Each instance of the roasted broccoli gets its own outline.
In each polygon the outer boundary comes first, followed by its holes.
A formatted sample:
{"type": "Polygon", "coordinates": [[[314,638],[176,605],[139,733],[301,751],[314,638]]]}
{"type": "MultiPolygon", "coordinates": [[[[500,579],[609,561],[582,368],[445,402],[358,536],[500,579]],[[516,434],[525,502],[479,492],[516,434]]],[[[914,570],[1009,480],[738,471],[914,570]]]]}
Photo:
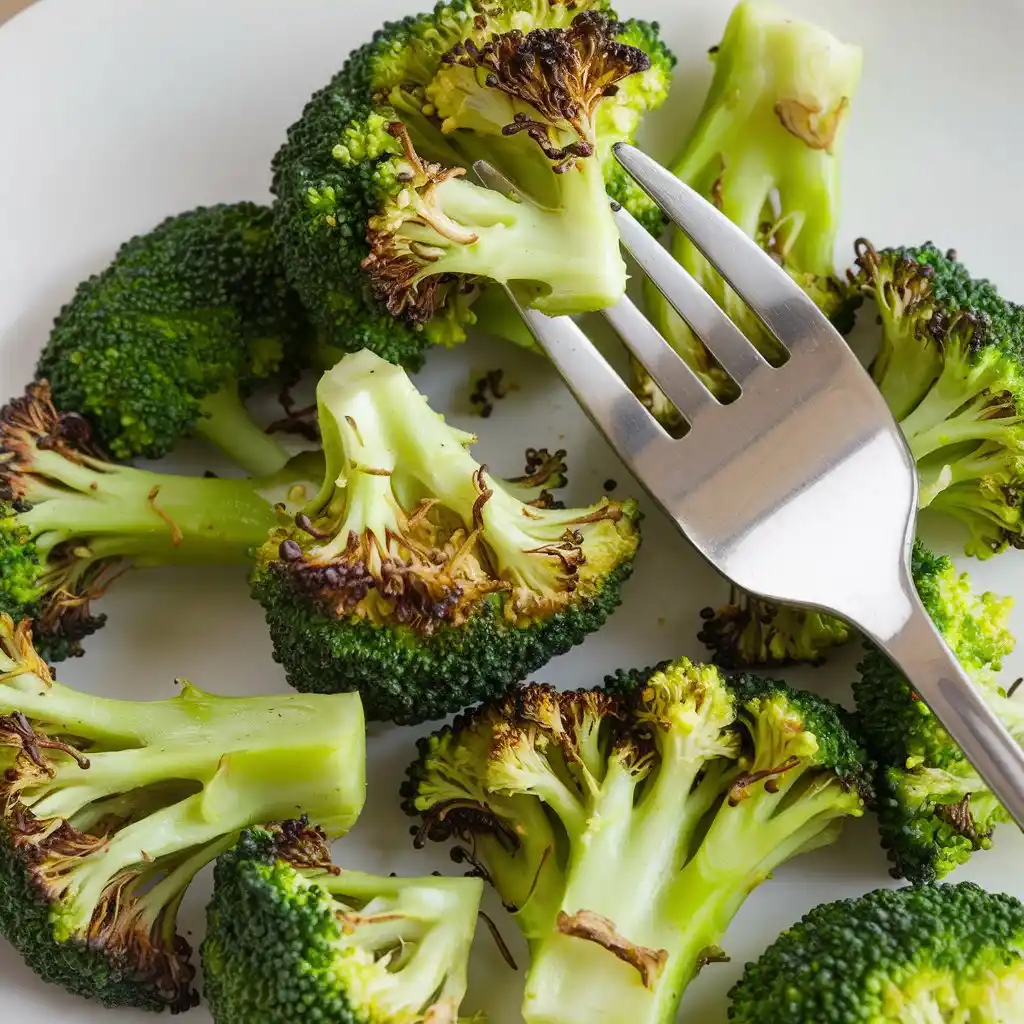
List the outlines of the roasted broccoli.
{"type": "MultiPolygon", "coordinates": [[[[877,251],[866,239],[857,243],[856,272],[851,275],[854,289],[873,300],[882,327],[880,349],[871,367],[874,379],[901,426],[918,465],[920,506],[961,520],[969,529],[968,554],[984,558],[1011,546],[1024,548],[1024,308],[1002,299],[989,281],[973,279],[952,252],[944,254],[931,245],[877,251]]],[[[705,619],[700,635],[722,664],[773,663],[781,656],[789,660],[815,660],[850,634],[838,621],[760,602],[740,593],[705,619]]]]}
{"type": "Polygon", "coordinates": [[[972,882],[875,891],[859,897],[817,907],[779,937],[756,962],[747,965],[741,981],[732,989],[729,1019],[737,1024],[968,1024],[1002,1024],[1020,1020],[1024,1011],[1024,905],[1012,897],[987,893],[972,882]]]}
{"type": "Polygon", "coordinates": [[[821,664],[830,650],[848,642],[852,635],[850,627],[841,620],[824,613],[760,599],[733,585],[728,603],[717,608],[709,606],[701,610],[701,628],[697,637],[713,655],[713,661],[719,666],[730,669],[784,666],[793,663],[821,664]]]}
{"type": "Polygon", "coordinates": [[[207,1000],[217,1024],[301,1024],[310,1019],[322,1024],[456,1024],[467,981],[467,964],[483,888],[479,878],[413,878],[381,877],[334,866],[324,833],[306,820],[294,820],[244,831],[236,847],[220,856],[216,864],[214,895],[207,911],[208,929],[201,950],[207,1000]]]}
{"type": "Polygon", "coordinates": [[[457,837],[468,845],[460,853],[491,880],[523,931],[532,952],[523,1013],[527,1022],[672,1022],[681,993],[703,964],[724,956],[718,944],[749,892],[791,856],[833,842],[844,819],[863,814],[869,779],[843,710],[821,698],[753,677],[724,678],[716,668],[697,666],[684,659],[659,670],[618,674],[601,690],[562,693],[541,684],[519,688],[420,741],[420,755],[403,788],[406,810],[423,821],[416,842],[457,837]]]}
{"type": "Polygon", "coordinates": [[[869,242],[859,241],[855,287],[874,300],[882,326],[880,350],[872,366],[872,374],[902,428],[917,463],[920,482],[920,504],[963,521],[971,532],[967,552],[982,558],[1010,546],[1024,547],[1024,518],[1021,507],[1024,482],[1024,308],[1002,299],[989,281],[973,279],[952,251],[944,254],[929,243],[917,248],[875,249],[869,242]]]}
{"type": "Polygon", "coordinates": [[[363,696],[368,717],[408,722],[436,718],[499,693],[600,627],[619,602],[621,582],[630,574],[639,539],[637,504],[603,499],[588,509],[557,509],[521,501],[533,492],[520,481],[508,490],[467,452],[475,438],[444,423],[401,370],[366,350],[347,357],[320,380],[317,400],[327,468],[321,493],[290,524],[275,531],[260,553],[253,577],[254,596],[264,605],[277,659],[285,666],[291,684],[304,691],[331,692],[358,689],[363,696]]]}
{"type": "Polygon", "coordinates": [[[102,444],[118,459],[164,456],[183,437],[198,434],[220,448],[247,471],[262,476],[279,470],[289,458],[279,444],[252,421],[242,401],[254,383],[296,365],[308,337],[305,315],[287,285],[275,251],[270,209],[248,203],[199,209],[167,219],[149,233],[125,242],[107,269],[83,282],[57,319],[38,366],[38,377],[50,380],[57,409],[85,414],[92,420],[102,444]]]}
{"type": "MultiPolygon", "coordinates": [[[[525,302],[552,313],[579,312],[612,304],[624,293],[626,273],[605,187],[651,225],[658,215],[651,201],[620,172],[610,150],[616,142],[630,139],[644,113],[664,101],[674,60],[649,24],[617,21],[606,0],[508,0],[499,5],[470,0],[441,0],[432,12],[385,25],[310,102],[274,161],[275,223],[289,275],[320,331],[320,362],[329,368],[342,352],[366,348],[414,370],[429,345],[459,343],[474,320],[473,298],[487,280],[516,284],[525,302]],[[490,161],[531,198],[525,203],[471,183],[465,176],[479,158],[490,161]]],[[[498,331],[510,318],[499,311],[488,326],[498,331]]]]}
{"type": "Polygon", "coordinates": [[[322,470],[322,460],[314,453],[299,457],[274,478],[258,480],[199,478],[150,472],[110,462],[92,439],[89,423],[80,415],[55,412],[47,384],[41,381],[0,410],[0,613],[32,619],[37,647],[50,663],[82,653],[81,642],[104,624],[105,617],[92,614],[91,605],[127,566],[248,562],[280,520],[274,505],[263,495],[276,483],[322,470]]]}
{"type": "MultiPolygon", "coordinates": [[[[918,883],[935,880],[969,859],[973,851],[990,847],[993,825],[1008,818],[1000,804],[985,786],[957,746],[897,668],[877,648],[869,647],[853,691],[865,740],[877,766],[877,815],[882,841],[893,864],[892,873],[918,883]]],[[[914,551],[914,574],[918,590],[933,621],[966,670],[1012,733],[1024,743],[1024,707],[1007,696],[994,675],[1015,644],[1006,626],[1012,601],[989,593],[975,594],[966,574],[958,574],[949,558],[933,555],[919,544],[914,551]]]]}
{"type": "MultiPolygon", "coordinates": [[[[711,51],[716,72],[700,116],[672,170],[710,201],[770,253],[841,328],[849,329],[856,298],[835,270],[834,249],[839,220],[839,157],[851,100],[860,80],[861,49],[841,42],[822,28],[798,20],[775,5],[747,1],[735,7],[720,45],[711,51]]],[[[774,362],[779,346],[686,236],[677,231],[672,248],[677,260],[709,291],[743,331],[774,362]]],[[[652,319],[713,392],[727,398],[735,387],[704,346],[652,285],[647,296],[652,319]]],[[[667,426],[678,427],[678,414],[638,365],[634,371],[638,392],[667,426]]]]}
{"type": "Polygon", "coordinates": [[[309,812],[336,836],[351,827],[364,802],[364,720],[355,695],[228,698],[209,695],[184,682],[176,699],[147,703],[101,699],[57,684],[32,646],[28,628],[0,615],[0,908],[0,932],[21,952],[29,966],[45,980],[106,1004],[184,1010],[196,1003],[189,945],[176,929],[177,907],[196,872],[231,845],[243,827],[309,812]]]}

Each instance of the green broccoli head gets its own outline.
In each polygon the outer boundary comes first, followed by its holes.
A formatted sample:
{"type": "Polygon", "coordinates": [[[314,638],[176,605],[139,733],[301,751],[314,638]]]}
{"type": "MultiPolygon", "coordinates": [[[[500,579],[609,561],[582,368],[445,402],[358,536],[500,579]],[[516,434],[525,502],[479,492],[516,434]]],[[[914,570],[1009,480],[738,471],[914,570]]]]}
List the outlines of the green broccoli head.
{"type": "Polygon", "coordinates": [[[472,303],[487,281],[515,284],[524,302],[552,313],[581,312],[613,304],[623,293],[627,276],[605,190],[607,182],[649,224],[654,216],[652,203],[624,181],[610,152],[615,142],[631,139],[644,112],[664,101],[673,61],[651,24],[618,22],[605,0],[569,3],[529,0],[484,6],[472,0],[439,2],[433,12],[385,25],[309,103],[275,160],[276,227],[293,283],[320,329],[325,369],[343,352],[366,348],[415,370],[428,346],[458,343],[475,319],[472,303]],[[468,182],[466,173],[479,158],[490,161],[531,198],[523,203],[468,182]]]}
{"type": "MultiPolygon", "coordinates": [[[[840,214],[839,161],[852,98],[859,83],[862,59],[860,48],[842,43],[822,28],[801,21],[774,5],[747,1],[735,7],[720,44],[711,51],[716,71],[701,114],[672,170],[713,204],[777,260],[841,329],[849,330],[857,296],[835,272],[834,249],[840,214]]],[[[672,248],[676,259],[692,274],[771,361],[780,359],[778,344],[685,235],[677,231],[672,248]]],[[[648,287],[648,303],[654,322],[714,393],[727,398],[736,388],[703,344],[653,286],[648,287]]],[[[634,369],[635,387],[659,418],[673,429],[680,425],[677,412],[638,365],[634,369]]]]}
{"type": "Polygon", "coordinates": [[[275,250],[270,209],[247,202],[199,209],[168,218],[150,232],[125,242],[105,271],[84,281],[59,315],[38,366],[38,377],[49,379],[58,409],[83,413],[93,421],[100,441],[118,459],[163,457],[182,437],[199,434],[218,446],[248,471],[265,475],[280,469],[288,459],[278,444],[251,421],[241,401],[252,384],[294,366],[308,330],[303,312],[286,282],[275,250]]]}
{"type": "MultiPolygon", "coordinates": [[[[347,357],[321,379],[317,397],[327,468],[322,490],[293,523],[274,532],[262,549],[253,578],[254,595],[264,605],[277,656],[297,689],[324,692],[360,690],[370,717],[408,721],[437,718],[483,698],[496,695],[600,627],[619,602],[620,585],[630,572],[639,541],[637,504],[604,499],[587,509],[552,508],[549,501],[527,501],[537,481],[502,485],[466,451],[475,438],[446,424],[428,405],[402,370],[365,351],[347,357]]],[[[558,458],[540,474],[557,471],[558,458]]]]}
{"type": "Polygon", "coordinates": [[[208,934],[201,948],[206,995],[218,1024],[278,1024],[305,1019],[315,1007],[316,1020],[325,1024],[455,1024],[467,982],[467,963],[483,888],[479,878],[385,878],[335,867],[323,832],[305,819],[245,830],[235,847],[217,859],[213,899],[208,908],[208,934]]]}
{"type": "Polygon", "coordinates": [[[873,376],[902,428],[918,466],[921,505],[962,521],[971,533],[966,553],[984,558],[1009,546],[1024,547],[1024,517],[1021,509],[1024,477],[1024,419],[1020,405],[1024,343],[1024,308],[1001,298],[990,281],[973,279],[951,250],[944,254],[929,243],[921,247],[876,250],[868,241],[860,240],[854,285],[875,302],[882,328],[880,351],[872,367],[873,376]]]}
{"type": "Polygon", "coordinates": [[[607,1020],[660,1024],[674,1020],[680,995],[702,965],[720,957],[724,931],[750,891],[790,857],[833,841],[843,820],[863,814],[870,779],[846,712],[821,698],[755,677],[726,678],[714,667],[700,667],[684,659],[658,669],[617,674],[601,690],[562,692],[535,683],[512,691],[504,699],[482,706],[424,740],[403,789],[406,810],[423,821],[416,841],[460,839],[459,855],[491,880],[522,930],[532,950],[523,1013],[526,1023],[607,1020]]]}
{"type": "MultiPolygon", "coordinates": [[[[278,523],[278,513],[264,494],[277,480],[208,479],[148,472],[111,462],[94,441],[89,423],[79,414],[56,412],[47,382],[37,382],[0,410],[0,613],[31,620],[38,648],[51,663],[83,653],[82,642],[104,624],[106,617],[92,613],[92,605],[129,566],[246,563],[278,523]]],[[[308,474],[317,456],[299,456],[278,476],[282,482],[308,474]]]]}
{"type": "Polygon", "coordinates": [[[176,929],[177,909],[195,873],[230,845],[244,827],[301,812],[313,813],[335,836],[351,827],[365,800],[363,717],[357,696],[224,698],[206,694],[184,682],[174,700],[145,703],[104,699],[79,693],[56,682],[32,645],[28,625],[0,615],[0,924],[1,932],[43,979],[105,1004],[183,1010],[196,1003],[189,946],[176,929]]]}
{"type": "MultiPolygon", "coordinates": [[[[976,850],[989,848],[994,824],[1007,818],[1005,812],[961,752],[899,670],[876,648],[870,646],[859,668],[860,677],[853,687],[862,729],[877,766],[877,816],[883,844],[893,865],[892,874],[917,882],[934,881],[967,861],[976,850]]],[[[919,543],[915,547],[913,565],[915,583],[933,621],[957,657],[1012,733],[1024,742],[1024,711],[999,688],[994,674],[1015,643],[1006,626],[1012,601],[989,593],[975,594],[967,574],[958,574],[949,558],[934,555],[919,543]]]]}
{"type": "Polygon", "coordinates": [[[796,663],[822,665],[829,651],[848,642],[852,634],[848,624],[824,613],[764,600],[733,586],[729,603],[718,608],[707,607],[701,611],[702,623],[698,638],[712,654],[715,664],[728,669],[778,667],[796,663]]]}
{"type": "Polygon", "coordinates": [[[987,893],[972,882],[875,891],[859,897],[816,907],[780,936],[757,961],[746,966],[742,979],[731,991],[730,1021],[740,1024],[866,1024],[883,1021],[899,1024],[963,1021],[996,1022],[1018,1020],[1024,1007],[1024,905],[1010,896],[987,893]]]}

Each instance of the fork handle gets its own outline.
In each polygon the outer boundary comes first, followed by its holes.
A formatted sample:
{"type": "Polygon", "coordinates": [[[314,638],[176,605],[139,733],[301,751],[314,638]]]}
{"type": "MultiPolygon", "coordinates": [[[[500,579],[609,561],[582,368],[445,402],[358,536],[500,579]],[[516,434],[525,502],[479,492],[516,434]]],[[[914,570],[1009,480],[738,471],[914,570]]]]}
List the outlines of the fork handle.
{"type": "Polygon", "coordinates": [[[1019,827],[1024,828],[1024,751],[989,706],[979,688],[973,683],[939,633],[915,593],[910,615],[900,630],[887,641],[878,641],[879,645],[901,669],[916,693],[923,700],[963,751],[968,760],[1019,827]]]}

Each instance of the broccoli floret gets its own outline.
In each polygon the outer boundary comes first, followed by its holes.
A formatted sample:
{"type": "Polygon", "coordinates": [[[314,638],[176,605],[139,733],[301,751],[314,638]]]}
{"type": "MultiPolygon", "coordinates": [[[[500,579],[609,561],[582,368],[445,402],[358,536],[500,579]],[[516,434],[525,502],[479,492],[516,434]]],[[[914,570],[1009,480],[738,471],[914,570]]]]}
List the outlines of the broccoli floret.
{"type": "Polygon", "coordinates": [[[105,616],[92,614],[91,605],[128,566],[247,563],[279,522],[279,513],[264,494],[275,484],[316,470],[317,455],[300,456],[274,478],[256,480],[196,478],[145,471],[110,462],[92,439],[89,423],[78,414],[60,414],[54,408],[46,382],[31,384],[23,395],[0,410],[0,612],[32,620],[37,646],[50,663],[82,653],[82,641],[104,624],[105,616]]]}
{"type": "Polygon", "coordinates": [[[1024,518],[1021,507],[1024,482],[1024,431],[1021,401],[1024,352],[1024,308],[1002,299],[989,281],[973,279],[951,250],[944,254],[929,243],[919,248],[875,249],[868,241],[859,241],[855,286],[875,302],[882,327],[881,347],[871,373],[902,428],[917,463],[920,482],[920,506],[960,519],[971,531],[966,553],[984,558],[1009,546],[1024,547],[1024,518]]]}
{"type": "MultiPolygon", "coordinates": [[[[835,272],[834,249],[839,220],[839,158],[852,96],[859,83],[862,59],[860,48],[840,42],[828,32],[768,3],[742,2],[734,9],[720,45],[711,51],[716,70],[703,110],[672,170],[774,256],[840,328],[850,329],[855,295],[835,272]]],[[[780,357],[778,345],[685,235],[676,231],[672,247],[674,255],[772,362],[780,357]]],[[[652,285],[647,296],[653,321],[714,393],[726,398],[734,393],[734,385],[701,342],[652,285]]],[[[638,392],[670,429],[679,426],[678,413],[638,365],[633,372],[638,392]]]]}
{"type": "Polygon", "coordinates": [[[724,678],[716,668],[697,666],[684,659],[651,674],[619,673],[602,690],[562,692],[537,684],[514,690],[503,700],[485,705],[420,742],[420,756],[403,788],[406,810],[424,820],[416,841],[460,838],[470,846],[461,853],[492,881],[529,942],[531,957],[523,1013],[526,1024],[604,1021],[673,1022],[681,993],[703,964],[723,957],[719,942],[748,893],[787,859],[835,840],[843,820],[863,814],[868,775],[842,709],[818,697],[753,677],[724,678]]]}
{"type": "MultiPolygon", "coordinates": [[[[532,0],[483,5],[473,0],[440,1],[432,12],[385,25],[310,102],[274,161],[275,222],[290,277],[320,330],[320,364],[331,366],[341,353],[365,348],[414,370],[430,345],[459,343],[476,318],[472,301],[488,281],[515,283],[524,302],[551,313],[580,312],[612,304],[624,293],[626,272],[605,190],[606,183],[649,224],[653,204],[623,180],[610,151],[615,142],[631,139],[644,112],[664,101],[673,62],[652,24],[617,21],[606,0],[567,3],[532,0]],[[530,197],[525,203],[475,185],[464,177],[477,159],[487,159],[530,197]]],[[[514,319],[499,313],[487,326],[497,330],[514,319]]]]}
{"type": "Polygon", "coordinates": [[[276,655],[296,688],[320,693],[359,689],[370,718],[416,721],[438,717],[499,693],[600,627],[619,602],[621,582],[630,574],[639,539],[636,502],[604,499],[587,509],[540,508],[520,500],[533,492],[519,483],[508,490],[466,451],[475,438],[452,427],[430,408],[403,371],[366,350],[346,358],[318,384],[318,405],[327,469],[322,491],[289,526],[276,530],[260,553],[253,579],[253,592],[265,608],[276,655]]]}
{"type": "Polygon", "coordinates": [[[382,877],[335,867],[323,832],[305,820],[294,820],[244,831],[235,849],[221,855],[215,866],[215,890],[207,912],[208,928],[201,950],[207,999],[217,1024],[294,1024],[312,1018],[320,1024],[377,1024],[456,1023],[467,982],[467,963],[482,893],[482,881],[472,878],[412,878],[382,877]]]}
{"type": "MultiPolygon", "coordinates": [[[[827,614],[758,598],[737,587],[731,587],[730,602],[717,608],[707,607],[700,612],[702,622],[698,638],[713,655],[713,661],[721,667],[729,669],[776,667],[797,663],[821,665],[831,650],[844,645],[857,635],[848,624],[827,614]]],[[[935,566],[946,561],[931,553],[919,540],[914,546],[911,562],[912,575],[932,615],[942,615],[941,603],[930,600],[935,584],[935,566]]]]}
{"type": "Polygon", "coordinates": [[[993,1024],[1018,1020],[1024,1010],[1024,905],[1012,897],[987,893],[972,882],[874,891],[861,897],[818,906],[780,936],[756,962],[747,965],[741,981],[732,989],[729,1019],[739,1024],[912,1024],[966,1022],[993,1024]]]}
{"type": "Polygon", "coordinates": [[[147,703],[105,699],[79,693],[54,681],[32,645],[28,627],[0,615],[0,931],[43,979],[108,1005],[185,1010],[196,1003],[189,945],[176,929],[177,909],[195,873],[233,843],[243,827],[305,813],[313,815],[336,836],[353,825],[365,798],[363,717],[357,696],[287,696],[232,698],[211,696],[184,682],[176,699],[147,703]]]}
{"type": "MultiPolygon", "coordinates": [[[[864,737],[877,766],[877,816],[882,842],[892,863],[892,874],[916,882],[934,881],[967,861],[976,850],[990,848],[994,825],[1009,818],[960,750],[894,664],[876,648],[868,646],[853,690],[864,737]]],[[[1024,707],[1006,696],[995,675],[1015,642],[1006,625],[1013,600],[989,593],[975,594],[967,574],[958,574],[950,559],[932,554],[919,543],[914,552],[914,575],[918,590],[935,625],[1002,721],[1024,743],[1024,707]]]]}
{"type": "Polygon", "coordinates": [[[199,209],[169,218],[148,233],[124,243],[107,269],[83,282],[59,315],[38,366],[37,375],[50,381],[58,409],[83,413],[93,421],[100,441],[118,459],[165,456],[183,436],[200,435],[220,448],[247,471],[261,476],[279,470],[289,458],[279,444],[252,421],[242,401],[253,384],[295,365],[308,330],[300,304],[287,285],[275,250],[270,209],[247,202],[199,209]]]}
{"type": "Polygon", "coordinates": [[[848,624],[827,614],[758,598],[735,586],[731,588],[730,602],[718,608],[707,607],[701,610],[702,623],[698,638],[712,654],[715,664],[728,669],[763,667],[778,667],[794,663],[822,664],[829,651],[848,642],[852,634],[848,624]]]}

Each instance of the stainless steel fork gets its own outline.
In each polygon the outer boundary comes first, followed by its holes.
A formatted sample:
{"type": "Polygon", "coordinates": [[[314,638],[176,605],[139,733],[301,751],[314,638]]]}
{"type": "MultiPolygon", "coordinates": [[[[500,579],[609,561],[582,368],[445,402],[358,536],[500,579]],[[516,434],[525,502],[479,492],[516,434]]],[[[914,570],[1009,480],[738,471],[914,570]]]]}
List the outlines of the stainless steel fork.
{"type": "MultiPolygon", "coordinates": [[[[917,510],[917,472],[900,430],[871,379],[827,318],[775,262],[700,196],[639,150],[621,143],[616,158],[715,267],[789,353],[783,366],[770,366],[699,285],[624,209],[614,207],[623,244],[738,386],[739,398],[721,405],[630,299],[603,312],[607,320],[684,418],[689,430],[679,439],[668,436],[572,319],[520,308],[521,315],[582,406],[647,491],[712,566],[737,585],[760,597],[824,610],[858,627],[895,661],[1018,825],[1024,829],[1024,753],[968,678],[928,617],[911,578],[910,560],[917,510]]],[[[507,191],[510,184],[485,163],[475,167],[484,183],[507,191]]]]}

